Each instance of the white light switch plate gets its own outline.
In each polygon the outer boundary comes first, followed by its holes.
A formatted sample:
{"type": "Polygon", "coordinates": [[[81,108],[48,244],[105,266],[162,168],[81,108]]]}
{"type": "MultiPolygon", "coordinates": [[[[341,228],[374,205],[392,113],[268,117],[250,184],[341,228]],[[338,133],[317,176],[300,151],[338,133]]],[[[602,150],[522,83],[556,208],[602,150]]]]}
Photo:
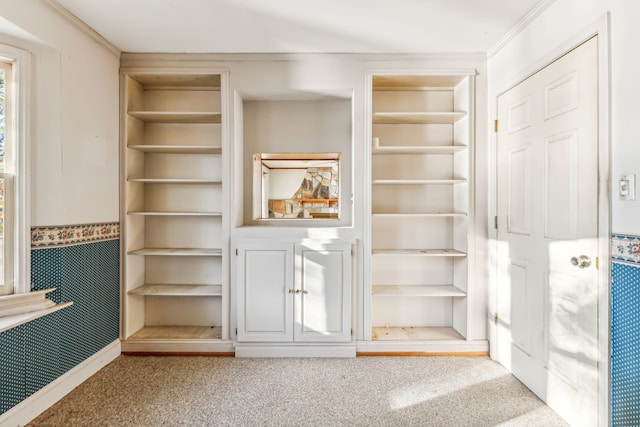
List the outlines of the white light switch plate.
{"type": "Polygon", "coordinates": [[[619,188],[618,194],[620,200],[635,200],[635,174],[628,175],[623,175],[619,177],[618,184],[618,190],[619,188]]]}

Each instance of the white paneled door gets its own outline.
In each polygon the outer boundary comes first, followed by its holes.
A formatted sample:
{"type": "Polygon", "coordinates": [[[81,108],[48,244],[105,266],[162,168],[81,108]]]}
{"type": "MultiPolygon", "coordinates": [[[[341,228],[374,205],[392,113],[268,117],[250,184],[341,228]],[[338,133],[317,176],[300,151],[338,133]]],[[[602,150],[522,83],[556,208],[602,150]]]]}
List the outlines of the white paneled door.
{"type": "Polygon", "coordinates": [[[598,368],[598,297],[597,293],[598,203],[598,156],[597,39],[593,38],[544,68],[498,98],[498,217],[497,358],[551,407],[573,425],[587,426],[597,424],[598,368]]]}

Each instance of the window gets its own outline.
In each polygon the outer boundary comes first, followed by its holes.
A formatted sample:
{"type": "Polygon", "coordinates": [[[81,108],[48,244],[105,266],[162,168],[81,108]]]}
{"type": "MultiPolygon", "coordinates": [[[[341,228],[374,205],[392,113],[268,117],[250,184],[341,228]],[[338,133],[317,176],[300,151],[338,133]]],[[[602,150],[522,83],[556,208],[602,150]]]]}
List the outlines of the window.
{"type": "Polygon", "coordinates": [[[12,259],[11,236],[12,227],[10,214],[6,215],[5,210],[11,211],[13,177],[10,165],[12,152],[11,148],[12,142],[12,98],[12,65],[5,62],[0,62],[0,281],[2,285],[2,294],[11,293],[13,289],[12,259]]]}
{"type": "Polygon", "coordinates": [[[30,239],[27,211],[26,182],[26,126],[25,87],[27,82],[26,75],[26,52],[0,45],[0,295],[29,292],[29,276],[28,272],[30,239]]]}
{"type": "Polygon", "coordinates": [[[254,165],[254,192],[253,211],[255,220],[320,219],[339,219],[339,198],[340,188],[339,171],[341,153],[255,153],[253,157],[254,165]]]}

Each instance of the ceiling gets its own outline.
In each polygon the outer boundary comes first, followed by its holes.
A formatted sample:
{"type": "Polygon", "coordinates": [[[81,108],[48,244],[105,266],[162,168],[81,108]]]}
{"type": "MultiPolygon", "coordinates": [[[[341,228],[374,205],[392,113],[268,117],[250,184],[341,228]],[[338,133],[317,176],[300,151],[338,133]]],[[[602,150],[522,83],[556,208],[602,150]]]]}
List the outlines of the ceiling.
{"type": "Polygon", "coordinates": [[[549,4],[548,0],[276,0],[54,0],[124,52],[211,53],[307,53],[311,52],[354,53],[485,53],[493,46],[533,9],[543,4],[549,4]]]}

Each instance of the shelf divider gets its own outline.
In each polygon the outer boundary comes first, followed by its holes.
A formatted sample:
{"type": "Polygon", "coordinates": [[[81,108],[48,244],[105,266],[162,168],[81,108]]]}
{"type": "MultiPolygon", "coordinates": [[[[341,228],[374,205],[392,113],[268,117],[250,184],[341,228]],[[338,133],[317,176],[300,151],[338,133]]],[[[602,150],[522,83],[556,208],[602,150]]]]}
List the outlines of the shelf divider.
{"type": "Polygon", "coordinates": [[[452,124],[468,116],[466,112],[373,112],[373,124],[452,124]]]}
{"type": "Polygon", "coordinates": [[[145,284],[128,292],[131,295],[160,296],[222,296],[222,285],[206,285],[184,284],[145,284]]]}
{"type": "Polygon", "coordinates": [[[453,249],[372,249],[372,255],[377,256],[427,256],[450,257],[465,257],[467,253],[453,249]]]}
{"type": "Polygon", "coordinates": [[[222,256],[222,249],[214,248],[142,248],[144,249],[133,250],[128,252],[129,255],[161,256],[222,256]]]}
{"type": "Polygon", "coordinates": [[[467,293],[451,285],[372,285],[372,295],[377,296],[391,296],[389,297],[402,296],[429,297],[465,297],[467,293]]]}
{"type": "Polygon", "coordinates": [[[135,145],[128,145],[128,148],[136,151],[154,153],[179,154],[221,154],[223,148],[212,146],[198,146],[176,145],[150,145],[139,144],[135,145]]]}
{"type": "Polygon", "coordinates": [[[221,123],[221,112],[183,112],[161,111],[128,111],[129,116],[147,123],[166,123],[205,124],[217,124],[221,123]]]}

